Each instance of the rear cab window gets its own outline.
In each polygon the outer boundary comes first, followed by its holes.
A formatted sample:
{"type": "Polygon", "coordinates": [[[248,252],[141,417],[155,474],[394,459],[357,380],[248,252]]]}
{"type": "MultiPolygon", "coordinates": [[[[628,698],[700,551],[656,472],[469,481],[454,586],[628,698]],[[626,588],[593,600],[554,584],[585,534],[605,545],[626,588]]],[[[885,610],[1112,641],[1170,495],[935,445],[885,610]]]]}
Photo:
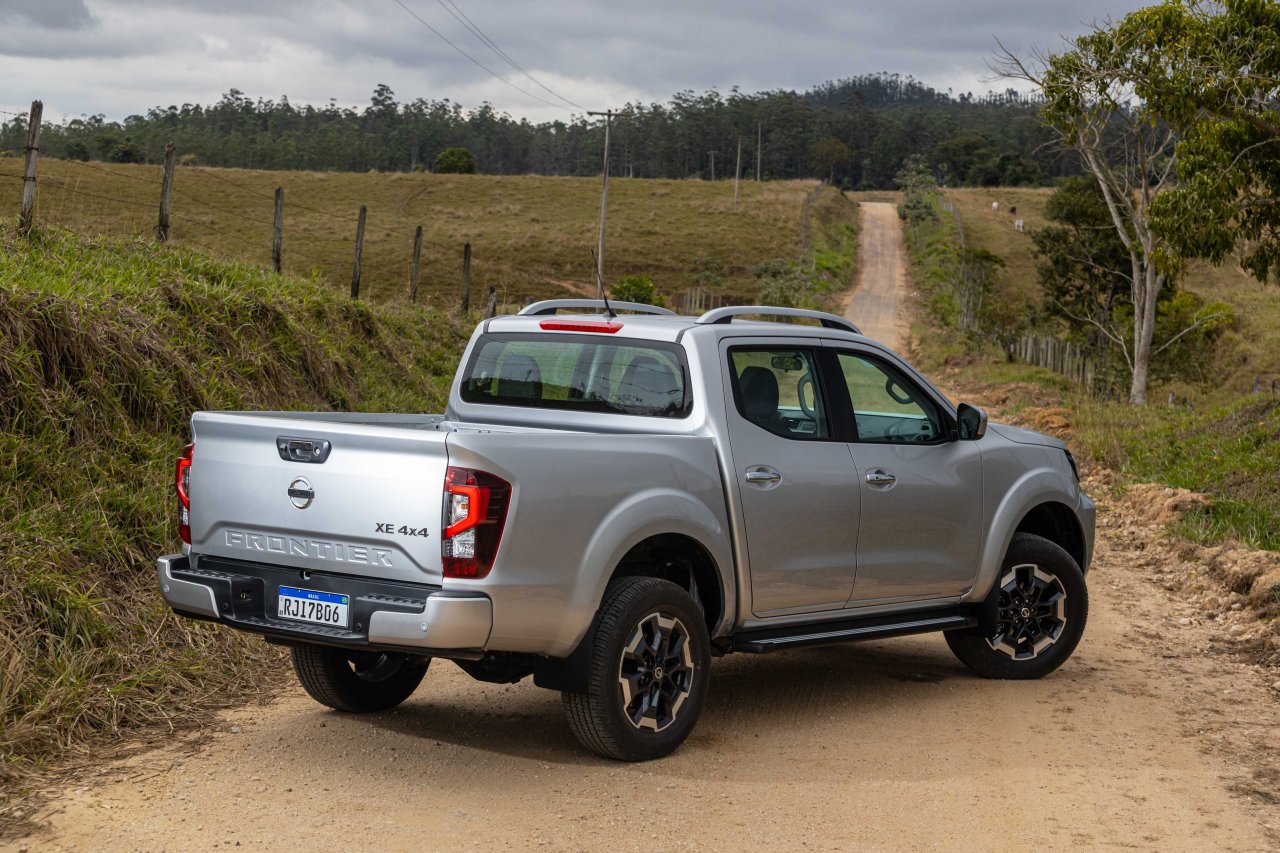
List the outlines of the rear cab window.
{"type": "Polygon", "coordinates": [[[623,340],[577,334],[561,335],[535,334],[490,334],[479,339],[467,364],[461,387],[461,399],[467,403],[538,408],[651,417],[685,418],[693,406],[688,391],[688,366],[681,346],[657,341],[623,340]]]}

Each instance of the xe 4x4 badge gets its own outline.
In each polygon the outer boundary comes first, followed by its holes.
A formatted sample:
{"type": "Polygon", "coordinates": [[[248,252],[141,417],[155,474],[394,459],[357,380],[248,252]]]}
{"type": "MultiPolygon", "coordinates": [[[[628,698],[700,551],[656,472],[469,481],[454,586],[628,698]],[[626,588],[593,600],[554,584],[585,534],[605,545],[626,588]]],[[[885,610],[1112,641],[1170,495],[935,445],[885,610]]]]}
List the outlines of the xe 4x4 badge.
{"type": "Polygon", "coordinates": [[[402,525],[397,528],[393,523],[377,523],[375,533],[396,534],[403,536],[419,536],[424,538],[429,536],[429,531],[427,527],[418,528],[402,525]]]}

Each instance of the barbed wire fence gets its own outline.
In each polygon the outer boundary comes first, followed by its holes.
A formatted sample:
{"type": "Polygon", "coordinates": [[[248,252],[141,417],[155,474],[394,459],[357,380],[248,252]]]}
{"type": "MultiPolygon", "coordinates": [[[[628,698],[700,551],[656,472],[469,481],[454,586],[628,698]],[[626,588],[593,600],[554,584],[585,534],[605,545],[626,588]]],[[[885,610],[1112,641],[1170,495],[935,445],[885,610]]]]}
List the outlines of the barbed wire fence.
{"type": "MultiPolygon", "coordinates": [[[[250,246],[263,239],[262,229],[267,229],[272,270],[283,273],[285,258],[302,260],[309,271],[340,268],[342,262],[316,256],[345,250],[351,252],[351,299],[360,299],[363,284],[364,239],[369,211],[363,204],[355,216],[290,199],[283,185],[272,192],[252,187],[205,166],[178,163],[172,143],[168,145],[158,184],[152,166],[145,172],[115,168],[98,162],[41,154],[39,142],[43,105],[35,100],[29,115],[0,109],[0,115],[26,121],[27,144],[22,147],[0,147],[0,153],[24,155],[20,174],[3,170],[3,165],[17,158],[0,158],[0,180],[20,182],[22,195],[18,232],[28,234],[36,223],[72,234],[83,233],[53,220],[48,205],[38,210],[39,190],[97,203],[106,219],[125,228],[101,229],[114,236],[153,237],[159,242],[176,242],[193,245],[210,255],[230,255],[251,263],[250,246]],[[274,216],[269,219],[228,205],[215,203],[197,192],[175,187],[173,178],[179,170],[212,178],[244,194],[272,201],[274,216]],[[62,175],[37,175],[41,160],[51,160],[116,180],[152,188],[154,201],[141,201],[142,190],[108,193],[99,180],[87,190],[79,180],[62,175]],[[351,237],[329,236],[304,227],[286,235],[285,214],[291,210],[342,222],[351,229],[351,237]],[[244,250],[214,249],[196,237],[204,231],[244,250]],[[173,229],[172,206],[175,195],[186,207],[177,229],[173,229]],[[291,237],[298,236],[309,251],[300,251],[291,237]],[[151,225],[140,211],[146,210],[156,215],[151,225]]],[[[461,250],[458,305],[465,314],[470,308],[472,265],[476,259],[469,241],[460,246],[425,237],[421,223],[411,232],[379,223],[372,230],[411,241],[412,249],[406,258],[407,278],[404,294],[409,301],[417,302],[425,245],[443,256],[461,250]]],[[[497,306],[496,287],[489,287],[484,314],[494,316],[497,306]]]]}

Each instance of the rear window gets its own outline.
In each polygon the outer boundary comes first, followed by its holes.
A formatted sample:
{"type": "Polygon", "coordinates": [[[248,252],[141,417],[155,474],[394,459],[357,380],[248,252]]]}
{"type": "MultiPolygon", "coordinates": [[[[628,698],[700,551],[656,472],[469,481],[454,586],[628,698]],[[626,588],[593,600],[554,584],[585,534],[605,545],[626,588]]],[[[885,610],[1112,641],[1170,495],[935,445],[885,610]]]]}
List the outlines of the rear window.
{"type": "Polygon", "coordinates": [[[574,335],[486,335],[477,344],[465,372],[460,394],[464,402],[656,417],[684,418],[692,407],[687,392],[687,367],[681,347],[661,342],[616,341],[598,336],[574,335]]]}

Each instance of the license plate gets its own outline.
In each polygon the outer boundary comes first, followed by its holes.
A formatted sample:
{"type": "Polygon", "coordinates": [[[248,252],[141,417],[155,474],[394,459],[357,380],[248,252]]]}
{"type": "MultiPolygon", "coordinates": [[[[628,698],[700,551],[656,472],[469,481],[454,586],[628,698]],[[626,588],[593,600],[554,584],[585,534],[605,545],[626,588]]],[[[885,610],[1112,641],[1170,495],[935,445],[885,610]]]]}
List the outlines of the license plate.
{"type": "Polygon", "coordinates": [[[278,617],[285,619],[344,628],[348,627],[349,595],[281,586],[279,590],[278,603],[278,617]]]}

